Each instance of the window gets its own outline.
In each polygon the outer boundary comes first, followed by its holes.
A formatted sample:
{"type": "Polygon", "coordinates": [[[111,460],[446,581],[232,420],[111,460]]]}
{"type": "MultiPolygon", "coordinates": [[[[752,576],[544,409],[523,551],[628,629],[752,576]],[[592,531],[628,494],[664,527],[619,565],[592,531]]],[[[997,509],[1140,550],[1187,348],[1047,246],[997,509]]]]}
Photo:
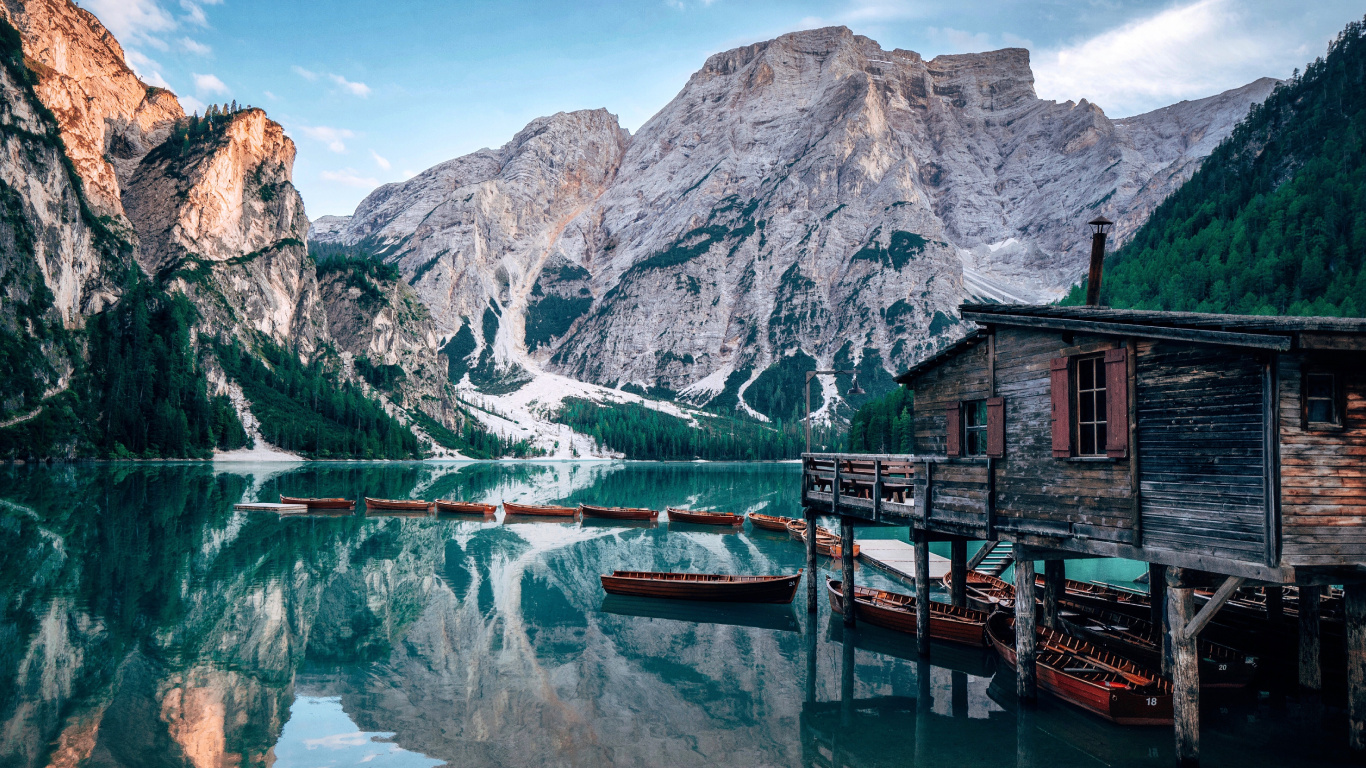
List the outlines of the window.
{"type": "Polygon", "coordinates": [[[1304,387],[1304,397],[1305,419],[1309,428],[1322,428],[1326,427],[1337,428],[1342,426],[1342,416],[1339,393],[1340,389],[1337,374],[1330,372],[1313,372],[1305,374],[1304,387]]]}
{"type": "Polygon", "coordinates": [[[1106,382],[1103,357],[1078,358],[1076,383],[1078,456],[1097,456],[1106,455],[1107,437],[1107,419],[1106,382]]]}
{"type": "Polygon", "coordinates": [[[984,456],[988,454],[987,445],[988,412],[986,399],[963,402],[963,429],[965,456],[984,456]]]}

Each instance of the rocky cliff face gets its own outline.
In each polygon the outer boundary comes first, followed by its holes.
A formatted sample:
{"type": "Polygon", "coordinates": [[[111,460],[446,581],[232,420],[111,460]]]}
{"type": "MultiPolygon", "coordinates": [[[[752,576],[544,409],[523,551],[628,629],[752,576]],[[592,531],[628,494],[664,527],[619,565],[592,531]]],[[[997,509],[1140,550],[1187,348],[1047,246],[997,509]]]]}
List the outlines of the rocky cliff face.
{"type": "Polygon", "coordinates": [[[796,33],[712,56],[672,102],[629,139],[603,112],[563,114],[536,121],[505,147],[460,158],[372,194],[351,217],[320,219],[309,235],[316,240],[368,245],[401,267],[445,334],[472,325],[477,346],[486,313],[496,316],[495,357],[509,364],[543,367],[601,384],[663,385],[703,401],[739,380],[741,388],[782,355],[799,348],[824,365],[876,357],[880,365],[895,370],[934,349],[953,333],[955,306],[967,297],[1038,301],[1057,297],[1083,271],[1088,243],[1084,222],[1101,213],[1119,222],[1118,238],[1125,237],[1273,85],[1271,80],[1126,120],[1110,120],[1096,104],[1038,100],[1024,49],[925,59],[910,51],[888,51],[842,27],[796,33]]]}

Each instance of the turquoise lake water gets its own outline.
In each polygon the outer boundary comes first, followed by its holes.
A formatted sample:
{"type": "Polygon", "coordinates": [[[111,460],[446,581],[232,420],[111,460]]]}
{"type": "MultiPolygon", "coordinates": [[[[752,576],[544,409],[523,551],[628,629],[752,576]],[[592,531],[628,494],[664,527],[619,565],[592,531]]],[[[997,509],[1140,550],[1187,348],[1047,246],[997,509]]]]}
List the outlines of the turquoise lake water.
{"type": "MultiPolygon", "coordinates": [[[[512,766],[1165,766],[1173,761],[1170,729],[1118,727],[1045,696],[1033,709],[1016,706],[1012,678],[988,651],[936,644],[928,661],[916,658],[914,638],[868,626],[846,633],[823,601],[814,617],[804,612],[804,589],[792,606],[720,606],[604,596],[597,577],[616,569],[786,574],[804,566],[804,548],[786,535],[662,523],[654,526],[350,516],[280,516],[234,511],[233,504],[292,495],[579,503],[799,515],[799,468],[794,464],[586,463],[329,463],[286,465],[135,464],[0,467],[0,765],[339,766],[507,765],[512,766]]],[[[1346,725],[1340,711],[1270,690],[1205,696],[1204,764],[1246,767],[1332,764],[1340,758],[1346,725]]],[[[1135,587],[1143,564],[1113,560],[1070,561],[1068,576],[1135,587]]],[[[911,592],[910,586],[860,563],[856,579],[870,586],[911,592]]],[[[907,537],[906,528],[860,528],[859,537],[907,537]]],[[[821,580],[839,564],[823,558],[821,580]]]]}

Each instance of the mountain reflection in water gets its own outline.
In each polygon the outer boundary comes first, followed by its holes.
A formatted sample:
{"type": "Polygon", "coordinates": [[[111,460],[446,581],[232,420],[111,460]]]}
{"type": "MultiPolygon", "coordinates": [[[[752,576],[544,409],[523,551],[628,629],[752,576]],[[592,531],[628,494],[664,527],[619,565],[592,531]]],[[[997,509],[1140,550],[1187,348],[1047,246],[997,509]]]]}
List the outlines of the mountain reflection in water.
{"type": "MultiPolygon", "coordinates": [[[[721,606],[604,596],[597,577],[617,569],[789,574],[804,565],[803,547],[780,534],[690,526],[547,522],[503,525],[496,520],[238,513],[232,504],[292,495],[605,504],[799,515],[796,465],[597,463],[211,465],[160,464],[0,467],[0,766],[285,766],[318,764],[559,766],[564,765],[1165,765],[1172,759],[1169,730],[1117,728],[1052,700],[1017,712],[1008,676],[987,651],[936,645],[928,662],[915,657],[914,639],[869,626],[846,632],[824,603],[812,618],[802,606],[721,606]]],[[[1203,743],[1208,764],[1304,765],[1334,740],[1314,737],[1321,721],[1282,697],[1263,697],[1209,714],[1203,743]]],[[[859,583],[909,592],[878,571],[859,565],[859,583]]],[[[905,529],[860,529],[860,535],[905,537],[905,529]]],[[[837,563],[822,561],[822,580],[837,563]]]]}

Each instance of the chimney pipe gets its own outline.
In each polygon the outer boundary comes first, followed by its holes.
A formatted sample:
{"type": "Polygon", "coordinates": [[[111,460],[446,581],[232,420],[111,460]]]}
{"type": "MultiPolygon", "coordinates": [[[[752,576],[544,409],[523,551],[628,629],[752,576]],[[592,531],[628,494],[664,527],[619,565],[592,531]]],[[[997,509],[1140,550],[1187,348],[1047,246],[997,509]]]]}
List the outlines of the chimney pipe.
{"type": "Polygon", "coordinates": [[[1099,306],[1105,246],[1108,232],[1113,222],[1099,215],[1097,218],[1087,223],[1093,228],[1093,236],[1087,287],[1086,306],[1099,306]]]}

